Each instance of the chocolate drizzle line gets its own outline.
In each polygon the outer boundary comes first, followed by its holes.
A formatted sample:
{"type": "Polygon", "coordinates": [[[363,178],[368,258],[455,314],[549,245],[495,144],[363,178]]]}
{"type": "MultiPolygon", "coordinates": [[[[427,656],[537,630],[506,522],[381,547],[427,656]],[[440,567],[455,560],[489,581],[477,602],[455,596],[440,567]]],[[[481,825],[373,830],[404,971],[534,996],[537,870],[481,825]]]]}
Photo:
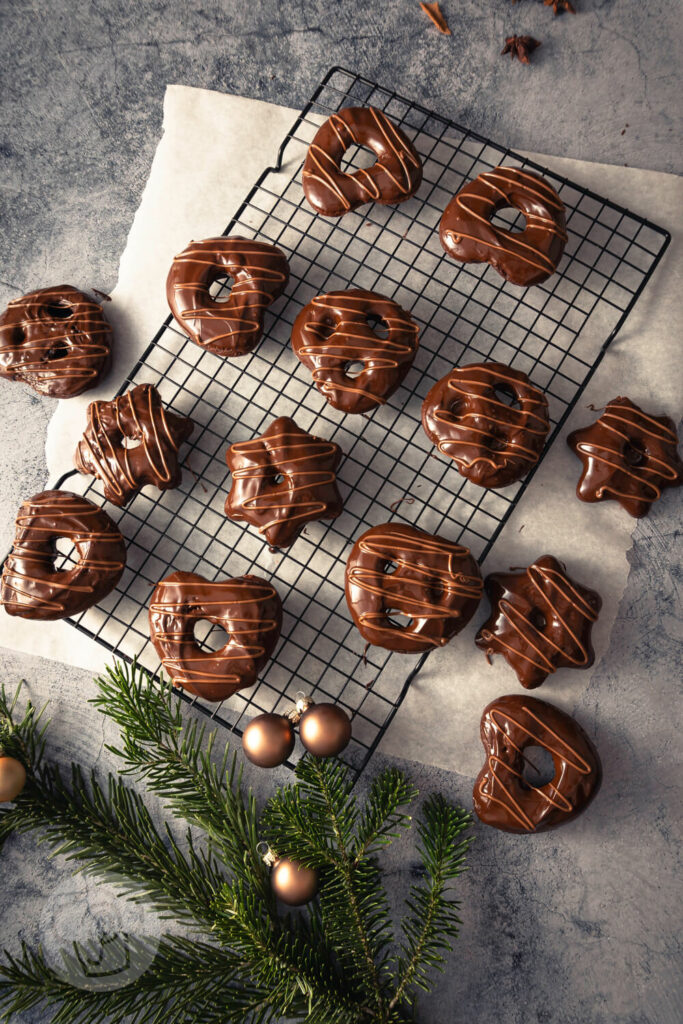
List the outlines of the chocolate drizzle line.
{"type": "Polygon", "coordinates": [[[196,574],[187,572],[175,572],[158,584],[152,596],[149,608],[150,636],[165,669],[176,686],[209,700],[221,700],[256,682],[258,673],[272,653],[280,633],[282,613],[279,597],[271,584],[255,576],[248,575],[240,578],[211,582],[196,574]],[[201,650],[194,637],[194,624],[202,619],[221,626],[229,635],[229,641],[217,652],[201,650]]]}
{"type": "Polygon", "coordinates": [[[194,428],[191,420],[165,410],[155,386],[143,383],[111,401],[94,401],[88,406],[86,430],[76,449],[74,461],[79,472],[93,475],[104,483],[104,496],[115,505],[122,506],[145,484],[152,484],[162,490],[178,486],[181,478],[177,455],[181,443],[188,438],[194,428]],[[124,437],[140,442],[137,447],[130,448],[123,446],[124,437]]]}
{"type": "Polygon", "coordinates": [[[61,398],[74,397],[93,387],[109,364],[112,329],[104,318],[101,306],[85,294],[70,286],[64,285],[34,291],[22,297],[11,300],[0,319],[0,376],[27,383],[38,393],[61,398]]]}
{"type": "Polygon", "coordinates": [[[489,262],[504,277],[515,284],[526,286],[541,282],[554,273],[567,241],[564,206],[555,190],[538,175],[515,168],[498,167],[492,171],[484,172],[466,186],[450,201],[441,219],[440,236],[444,249],[453,257],[464,262],[489,262]],[[509,205],[523,212],[526,222],[525,229],[520,232],[504,230],[492,224],[491,219],[498,210],[509,205]]]}
{"type": "Polygon", "coordinates": [[[619,397],[609,402],[600,418],[590,426],[573,432],[567,439],[569,447],[583,460],[583,471],[577,487],[579,499],[590,502],[614,499],[634,517],[641,517],[647,514],[652,503],[660,498],[664,488],[678,486],[683,482],[683,464],[677,453],[678,439],[673,421],[667,417],[655,417],[647,414],[627,398],[619,397]],[[629,452],[638,453],[639,463],[629,463],[629,452]]]}
{"type": "Polygon", "coordinates": [[[336,518],[342,511],[342,500],[337,487],[336,472],[342,457],[341,448],[336,444],[303,431],[290,417],[279,417],[256,439],[231,445],[225,457],[232,476],[232,484],[225,507],[226,515],[236,521],[245,520],[256,526],[274,548],[288,546],[296,540],[306,521],[336,518]],[[283,482],[275,483],[277,475],[283,475],[283,482]]]}
{"type": "Polygon", "coordinates": [[[60,619],[87,609],[98,602],[112,590],[122,575],[126,560],[125,545],[119,530],[103,510],[84,498],[66,491],[51,490],[37,494],[23,503],[17,515],[15,539],[12,550],[6,560],[2,575],[2,602],[8,614],[32,619],[47,620],[60,619]],[[54,567],[57,556],[55,542],[62,538],[72,542],[75,549],[75,566],[57,571],[54,567]]]}
{"type": "Polygon", "coordinates": [[[269,243],[234,236],[214,238],[192,243],[174,259],[167,281],[167,298],[174,317],[195,343],[218,355],[231,357],[247,354],[256,346],[262,334],[265,310],[283,293],[289,278],[289,268],[284,252],[269,243]],[[233,282],[229,297],[225,302],[218,301],[209,293],[210,286],[224,275],[231,277],[233,282]]]}

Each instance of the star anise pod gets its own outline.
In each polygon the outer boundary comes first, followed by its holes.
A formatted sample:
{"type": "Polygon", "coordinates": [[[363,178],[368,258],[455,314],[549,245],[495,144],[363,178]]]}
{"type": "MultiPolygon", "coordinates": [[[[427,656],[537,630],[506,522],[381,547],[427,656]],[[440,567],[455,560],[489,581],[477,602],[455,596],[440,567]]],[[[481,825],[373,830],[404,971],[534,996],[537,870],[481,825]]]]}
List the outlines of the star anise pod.
{"type": "Polygon", "coordinates": [[[539,41],[528,35],[522,36],[513,35],[505,38],[505,45],[500,55],[504,55],[510,53],[512,59],[516,58],[521,62],[525,64],[530,64],[529,56],[534,50],[542,44],[539,41]]]}
{"type": "Polygon", "coordinates": [[[552,6],[555,15],[557,16],[560,12],[565,11],[575,14],[576,10],[570,0],[543,0],[544,6],[552,6]]]}

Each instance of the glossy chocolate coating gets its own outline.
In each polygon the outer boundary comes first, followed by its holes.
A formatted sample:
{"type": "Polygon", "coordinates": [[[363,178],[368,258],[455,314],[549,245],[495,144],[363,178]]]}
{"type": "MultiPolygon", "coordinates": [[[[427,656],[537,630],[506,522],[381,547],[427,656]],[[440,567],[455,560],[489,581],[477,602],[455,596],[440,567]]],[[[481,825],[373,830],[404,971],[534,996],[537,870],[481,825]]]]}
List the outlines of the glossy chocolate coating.
{"type": "Polygon", "coordinates": [[[37,392],[51,397],[66,398],[78,395],[93,387],[109,365],[112,330],[104,318],[101,306],[87,295],[67,284],[33,291],[10,302],[0,318],[0,375],[7,379],[25,382],[37,392]]]}
{"type": "Polygon", "coordinates": [[[245,521],[256,527],[273,549],[287,547],[297,539],[306,522],[322,519],[334,519],[342,512],[343,502],[336,483],[336,472],[343,456],[338,444],[314,436],[303,430],[289,417],[279,417],[256,439],[231,445],[225,455],[232,477],[232,484],[225,506],[226,516],[235,521],[245,521]]]}
{"type": "Polygon", "coordinates": [[[391,299],[365,290],[348,290],[319,295],[306,305],[296,318],[292,333],[292,346],[299,360],[311,370],[315,386],[333,407],[347,413],[362,413],[385,403],[387,399],[400,385],[412,364],[418,344],[419,328],[410,315],[391,299]],[[373,329],[369,320],[380,320],[387,337],[382,339],[373,329]],[[349,365],[362,362],[364,368],[355,376],[348,376],[349,365]]]}
{"type": "Polygon", "coordinates": [[[422,179],[422,163],[416,150],[404,133],[381,111],[373,107],[351,107],[334,114],[319,128],[308,150],[302,173],[303,190],[308,201],[315,211],[327,217],[338,217],[370,201],[386,204],[395,204],[409,198],[417,191],[422,179]],[[371,167],[358,169],[350,173],[343,172],[340,168],[342,158],[348,148],[355,145],[366,146],[372,150],[378,159],[371,167]]]}
{"type": "Polygon", "coordinates": [[[167,300],[177,322],[196,344],[219,356],[231,357],[244,355],[252,351],[262,336],[265,310],[283,293],[289,278],[289,267],[284,252],[270,243],[233,236],[191,242],[174,260],[167,279],[167,300]],[[210,287],[217,280],[226,276],[233,279],[228,301],[219,301],[210,294],[210,287]]]}
{"type": "Polygon", "coordinates": [[[473,792],[475,812],[482,822],[503,831],[522,834],[539,832],[560,826],[583,812],[597,792],[602,778],[602,769],[597,750],[583,730],[573,718],[547,702],[524,695],[499,697],[485,708],[481,722],[481,738],[486,754],[486,762],[476,779],[473,792]],[[525,747],[540,746],[552,754],[555,770],[554,778],[547,785],[536,787],[524,780],[525,747]]]}
{"type": "Polygon", "coordinates": [[[503,364],[490,362],[454,368],[431,388],[423,403],[422,420],[425,431],[440,451],[454,461],[460,474],[479,486],[490,488],[504,487],[522,478],[538,460],[549,430],[548,404],[544,394],[530,383],[526,375],[503,364]],[[516,408],[500,399],[497,390],[515,399],[516,408]]]}
{"type": "Polygon", "coordinates": [[[123,506],[147,483],[164,490],[178,486],[183,476],[177,461],[179,445],[189,437],[193,429],[192,420],[163,409],[159,394],[153,385],[142,384],[111,401],[95,401],[88,405],[86,430],[76,449],[74,463],[79,472],[93,475],[102,481],[105,498],[118,506],[123,506]],[[136,447],[124,447],[124,437],[137,443],[136,447]]]}
{"type": "Polygon", "coordinates": [[[37,494],[23,503],[17,515],[14,544],[2,571],[1,600],[8,614],[36,620],[57,620],[81,612],[97,603],[115,587],[123,572],[126,560],[126,550],[122,535],[105,511],[79,495],[67,491],[51,490],[37,494]],[[57,554],[55,543],[60,538],[74,543],[76,563],[73,567],[57,571],[54,567],[57,554]]]}
{"type": "Polygon", "coordinates": [[[165,671],[176,686],[210,701],[220,701],[253,684],[272,653],[280,635],[282,612],[280,599],[272,584],[256,576],[248,575],[239,578],[210,581],[195,573],[177,571],[162,580],[154,590],[149,607],[150,636],[165,671]],[[194,636],[194,626],[201,619],[223,627],[230,637],[228,641],[217,653],[200,648],[194,636]]]}
{"type": "Polygon", "coordinates": [[[479,567],[467,548],[405,524],[388,523],[368,529],[354,544],[346,565],[346,598],[353,619],[362,636],[370,644],[401,652],[420,652],[443,646],[469,622],[481,599],[483,588],[479,567]],[[411,622],[401,626],[392,619],[392,613],[407,616],[411,622]]]}
{"type": "Polygon", "coordinates": [[[522,685],[527,688],[539,687],[551,673],[562,667],[586,669],[593,664],[594,654],[591,644],[591,629],[598,617],[602,602],[598,593],[571,580],[564,565],[551,555],[544,555],[525,570],[490,574],[485,581],[485,589],[491,605],[491,615],[476,635],[475,643],[489,657],[500,653],[515,671],[522,685]]]}
{"type": "Polygon", "coordinates": [[[608,403],[600,418],[590,426],[574,431],[567,439],[568,445],[583,462],[583,470],[577,486],[577,496],[584,502],[615,500],[632,516],[638,518],[647,515],[653,502],[659,499],[664,488],[680,486],[683,481],[683,464],[677,452],[678,439],[674,422],[667,416],[658,417],[647,414],[626,397],[618,397],[608,403]]]}
{"type": "Polygon", "coordinates": [[[567,240],[564,204],[555,190],[540,175],[514,168],[498,167],[489,172],[484,172],[458,192],[446,207],[440,222],[440,238],[445,251],[456,260],[463,262],[488,262],[507,280],[516,285],[527,286],[543,282],[555,272],[567,240]],[[514,207],[524,215],[527,224],[522,231],[509,231],[490,223],[496,211],[506,207],[514,207]]]}

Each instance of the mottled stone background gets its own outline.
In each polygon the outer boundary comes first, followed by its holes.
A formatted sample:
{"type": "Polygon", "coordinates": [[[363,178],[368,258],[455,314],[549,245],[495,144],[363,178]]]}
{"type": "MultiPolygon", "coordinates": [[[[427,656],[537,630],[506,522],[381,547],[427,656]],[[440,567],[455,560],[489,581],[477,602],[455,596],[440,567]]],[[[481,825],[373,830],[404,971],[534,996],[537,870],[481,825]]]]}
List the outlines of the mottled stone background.
{"type": "MultiPolygon", "coordinates": [[[[119,257],[159,139],[165,83],[177,81],[300,106],[332,61],[358,70],[502,142],[531,150],[668,171],[680,171],[681,4],[667,0],[574,0],[579,14],[556,17],[536,0],[443,0],[454,35],[441,38],[413,0],[194,2],[190,0],[0,0],[0,303],[33,287],[65,281],[84,287],[113,288],[119,257]],[[498,56],[505,35],[529,32],[543,42],[528,68],[498,56]]],[[[423,999],[421,1019],[430,1024],[534,1024],[679,1024],[681,1003],[678,859],[680,782],[671,763],[681,756],[676,703],[682,661],[680,494],[671,491],[635,531],[630,576],[608,652],[575,713],[598,744],[605,766],[604,790],[590,813],[565,830],[529,839],[508,837],[477,826],[470,872],[460,884],[463,924],[461,940],[435,995],[423,999]]],[[[157,925],[113,898],[113,891],[76,879],[28,838],[10,840],[2,854],[1,943],[15,950],[20,937],[47,945],[127,924],[153,930],[157,925]]],[[[104,772],[114,761],[103,747],[107,732],[100,717],[85,702],[94,689],[85,672],[4,651],[3,678],[11,684],[23,676],[34,700],[51,699],[53,755],[65,763],[73,757],[104,772]]],[[[0,387],[1,429],[0,545],[6,549],[16,505],[44,484],[43,434],[53,406],[17,385],[0,387]]],[[[472,779],[407,763],[423,794],[436,788],[469,807],[472,779]]],[[[390,888],[397,903],[410,883],[413,850],[395,847],[387,856],[390,888]]],[[[253,772],[250,778],[264,797],[279,776],[253,772]]],[[[37,1013],[23,1022],[50,1019],[37,1013]]]]}

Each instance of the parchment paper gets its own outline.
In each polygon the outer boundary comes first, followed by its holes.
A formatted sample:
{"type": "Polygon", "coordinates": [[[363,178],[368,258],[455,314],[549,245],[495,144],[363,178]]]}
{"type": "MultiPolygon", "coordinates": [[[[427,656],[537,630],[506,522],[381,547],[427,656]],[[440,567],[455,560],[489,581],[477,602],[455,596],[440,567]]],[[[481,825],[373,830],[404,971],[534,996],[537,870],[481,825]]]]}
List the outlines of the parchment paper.
{"type": "MultiPolygon", "coordinates": [[[[676,176],[536,155],[534,159],[671,230],[672,245],[566,427],[536,475],[485,563],[487,572],[525,564],[547,551],[562,559],[576,580],[599,590],[604,604],[594,634],[597,663],[605,650],[628,574],[627,556],[634,523],[615,503],[587,506],[572,497],[580,465],[563,442],[566,432],[595,418],[587,404],[601,406],[621,392],[655,412],[679,418],[682,380],[680,348],[683,320],[679,298],[683,284],[683,183],[676,176]]],[[[105,310],[117,338],[114,367],[98,390],[60,404],[48,428],[46,448],[50,482],[72,467],[72,453],[83,428],[85,408],[92,399],[111,397],[166,315],[165,280],[172,257],[190,240],[220,233],[264,167],[274,162],[277,147],[296,116],[296,111],[253,100],[174,85],[166,88],[163,133],[120,265],[118,283],[105,310]],[[200,140],[205,159],[200,166],[186,158],[200,140]]],[[[491,667],[473,644],[473,635],[487,613],[486,601],[472,623],[450,646],[431,655],[382,742],[383,751],[475,775],[481,764],[477,725],[484,705],[499,694],[520,691],[515,675],[499,657],[491,667]]],[[[4,615],[0,614],[0,644],[96,671],[104,666],[108,652],[64,623],[33,623],[4,615]]],[[[592,673],[562,670],[536,693],[571,712],[592,673]]],[[[398,657],[391,660],[392,670],[403,677],[408,667],[398,657]]]]}

